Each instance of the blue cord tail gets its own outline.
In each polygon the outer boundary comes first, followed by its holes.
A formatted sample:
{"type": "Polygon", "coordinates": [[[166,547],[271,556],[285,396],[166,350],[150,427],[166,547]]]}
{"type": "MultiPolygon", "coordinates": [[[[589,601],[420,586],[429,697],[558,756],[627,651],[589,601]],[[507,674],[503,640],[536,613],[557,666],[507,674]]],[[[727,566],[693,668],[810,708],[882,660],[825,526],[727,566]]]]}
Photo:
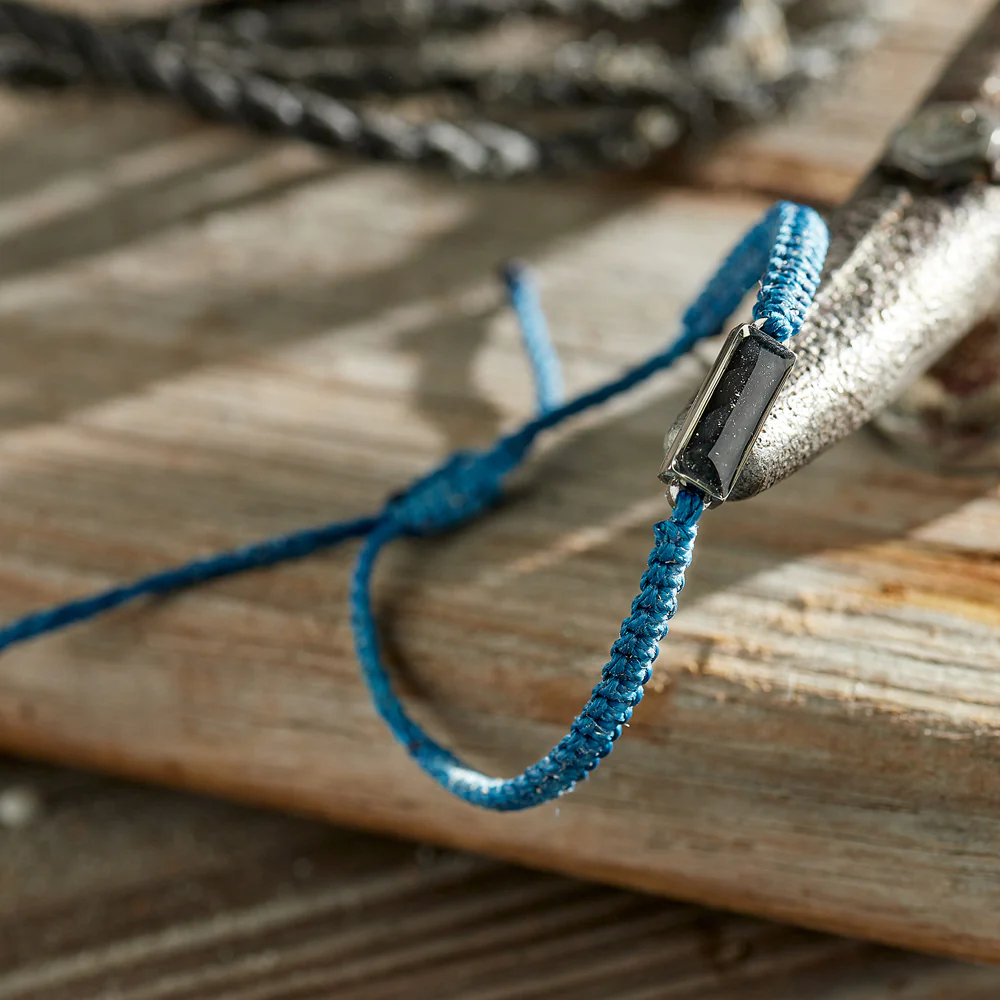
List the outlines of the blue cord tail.
{"type": "Polygon", "coordinates": [[[216,554],[150,575],[137,581],[47,609],[31,613],[0,628],[0,649],[91,619],[142,597],[161,595],[223,577],[302,558],[350,539],[367,535],[378,521],[369,517],[331,523],[272,538],[237,549],[216,554]]]}
{"type": "Polygon", "coordinates": [[[561,364],[551,338],[548,326],[535,285],[527,268],[521,262],[511,261],[502,269],[502,277],[508,293],[508,297],[519,323],[523,343],[532,371],[536,389],[537,409],[540,414],[552,411],[563,402],[564,392],[561,364]]]}

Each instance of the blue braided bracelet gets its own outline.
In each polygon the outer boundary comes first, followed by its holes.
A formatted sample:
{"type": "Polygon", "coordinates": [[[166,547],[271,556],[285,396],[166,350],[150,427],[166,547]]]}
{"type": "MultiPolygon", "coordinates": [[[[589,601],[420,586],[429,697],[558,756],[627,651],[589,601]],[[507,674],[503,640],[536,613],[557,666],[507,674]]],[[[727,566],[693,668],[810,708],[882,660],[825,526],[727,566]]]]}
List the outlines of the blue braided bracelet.
{"type": "Polygon", "coordinates": [[[478,773],[433,740],[408,716],[394,691],[383,663],[370,591],[376,558],[387,544],[403,536],[431,536],[473,519],[499,500],[506,477],[522,463],[538,434],[620,394],[673,364],[701,340],[719,333],[748,290],[761,281],[753,313],[755,329],[782,343],[795,336],[818,285],[828,243],[827,227],[812,209],[781,201],[766,213],[736,246],[683,317],[680,335],[672,345],[606,384],[563,403],[560,368],[534,288],[519,267],[509,267],[504,276],[536,384],[537,415],[482,451],[460,451],[386,503],[375,515],[299,531],[162,571],[132,583],[27,615],[0,629],[0,649],[99,615],[141,596],[162,594],[228,575],[302,557],[352,538],[364,538],[350,586],[350,620],[361,670],[379,714],[420,767],[452,794],[480,807],[509,812],[540,804],[568,792],[608,755],[642,697],[690,563],[698,522],[706,506],[705,493],[681,479],[670,518],[654,526],[654,543],[639,590],[592,695],[561,741],[545,757],[512,779],[497,779],[478,773]]]}

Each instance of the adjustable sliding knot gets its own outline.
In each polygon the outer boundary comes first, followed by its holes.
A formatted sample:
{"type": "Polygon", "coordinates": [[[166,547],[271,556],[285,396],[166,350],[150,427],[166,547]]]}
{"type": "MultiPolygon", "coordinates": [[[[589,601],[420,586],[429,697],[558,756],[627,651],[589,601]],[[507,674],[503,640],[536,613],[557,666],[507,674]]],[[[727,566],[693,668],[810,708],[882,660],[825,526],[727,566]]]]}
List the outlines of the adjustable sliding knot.
{"type": "Polygon", "coordinates": [[[502,494],[504,479],[524,460],[530,442],[519,436],[501,439],[493,448],[481,451],[458,451],[441,466],[417,480],[387,503],[383,516],[403,534],[415,536],[426,536],[444,532],[476,517],[498,502],[502,494]]]}

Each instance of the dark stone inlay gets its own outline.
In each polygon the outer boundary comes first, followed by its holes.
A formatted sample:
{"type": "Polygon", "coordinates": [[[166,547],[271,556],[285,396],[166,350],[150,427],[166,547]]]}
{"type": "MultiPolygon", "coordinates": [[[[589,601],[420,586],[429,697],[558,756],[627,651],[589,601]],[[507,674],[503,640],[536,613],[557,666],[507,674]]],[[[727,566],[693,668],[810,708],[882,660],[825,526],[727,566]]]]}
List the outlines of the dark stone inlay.
{"type": "Polygon", "coordinates": [[[703,487],[715,499],[725,499],[734,485],[750,447],[795,359],[794,354],[770,336],[752,327],[743,327],[724,365],[724,369],[690,437],[672,463],[673,473],[703,487]]]}

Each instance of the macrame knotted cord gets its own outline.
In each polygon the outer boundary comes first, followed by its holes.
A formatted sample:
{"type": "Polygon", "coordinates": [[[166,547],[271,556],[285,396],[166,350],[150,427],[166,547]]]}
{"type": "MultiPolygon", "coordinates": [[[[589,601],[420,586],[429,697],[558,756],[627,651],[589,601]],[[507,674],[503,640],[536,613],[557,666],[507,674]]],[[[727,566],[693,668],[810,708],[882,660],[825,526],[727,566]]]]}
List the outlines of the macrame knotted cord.
{"type": "Polygon", "coordinates": [[[384,665],[371,595],[372,578],[377,557],[387,544],[402,537],[439,534],[480,515],[500,500],[506,478],[523,462],[538,434],[617,396],[670,366],[704,338],[718,334],[746,294],[759,280],[761,286],[752,315],[761,329],[782,342],[796,335],[817,288],[828,244],[826,225],[812,209],[782,201],[769,210],[736,246],[683,317],[680,335],[670,346],[610,382],[561,403],[561,372],[535,292],[520,268],[510,267],[504,275],[535,381],[538,415],[482,451],[461,451],[387,501],[376,514],[299,531],[193,561],[87,597],[28,614],[0,629],[0,649],[95,617],[142,596],[161,595],[221,577],[306,556],[353,538],[364,538],[350,586],[350,620],[361,670],[379,714],[422,769],[452,794],[480,807],[509,812],[540,804],[568,792],[609,754],[641,698],[685,580],[704,503],[696,492],[681,490],[670,518],[654,526],[654,543],[640,587],[591,696],[567,733],[547,755],[513,779],[492,778],[475,771],[435,741],[409,717],[395,693],[384,665]]]}

